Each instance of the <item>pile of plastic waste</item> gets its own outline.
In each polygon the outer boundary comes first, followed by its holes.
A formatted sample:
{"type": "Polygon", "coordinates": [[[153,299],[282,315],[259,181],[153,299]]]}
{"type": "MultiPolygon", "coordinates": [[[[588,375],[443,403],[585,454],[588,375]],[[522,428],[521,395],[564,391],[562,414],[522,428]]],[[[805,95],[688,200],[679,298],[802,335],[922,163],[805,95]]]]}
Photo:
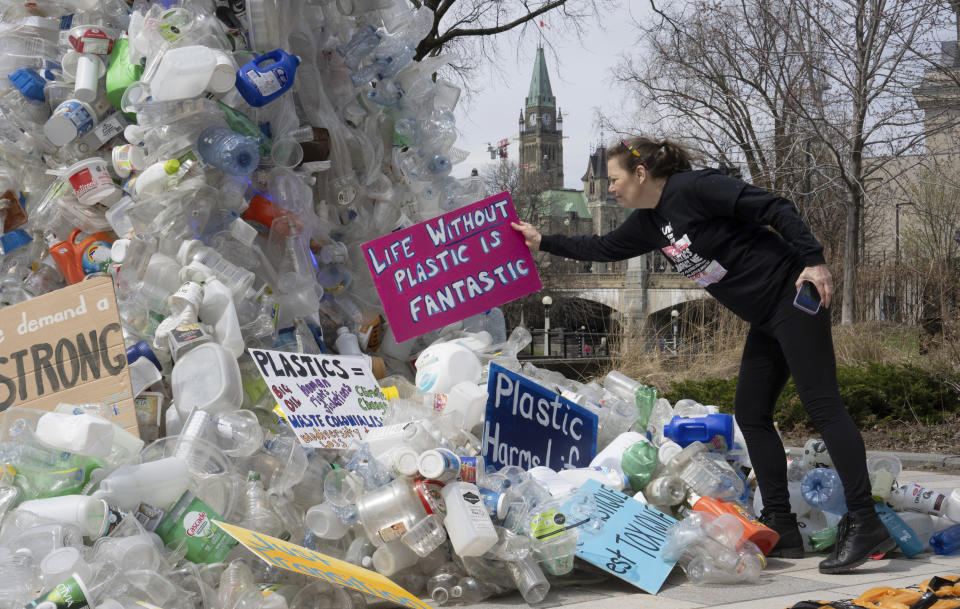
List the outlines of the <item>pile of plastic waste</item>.
{"type": "MultiPolygon", "coordinates": [[[[530,603],[542,602],[551,587],[604,578],[601,571],[575,559],[578,537],[605,527],[603,511],[581,485],[593,479],[677,518],[662,552],[698,583],[756,581],[777,535],[752,518],[749,457],[731,416],[686,399],[671,405],[650,388],[613,371],[600,382],[581,383],[516,359],[531,337],[521,327],[509,333],[497,308],[401,344],[393,338],[360,252],[362,242],[484,198],[479,178],[454,179],[449,172],[466,154],[456,148],[453,113],[460,90],[437,73],[453,58],[441,55],[414,62],[415,48],[431,27],[435,14],[401,0],[278,1],[67,0],[33,3],[0,0],[0,306],[15,305],[93,277],[110,276],[114,282],[137,410],[139,436],[119,427],[106,404],[62,404],[55,412],[9,407],[0,422],[0,609],[53,604],[101,609],[302,609],[365,607],[368,599],[358,591],[267,565],[210,521],[227,522],[375,570],[412,592],[442,603],[468,603],[516,590],[530,603]],[[275,407],[276,403],[246,349],[253,347],[295,352],[366,355],[388,400],[383,426],[347,450],[305,448],[275,407]],[[587,468],[486,467],[481,443],[491,362],[527,377],[597,415],[597,455],[587,468]],[[578,526],[536,535],[561,508],[578,526]]],[[[791,493],[813,548],[825,548],[843,498],[829,464],[792,460],[791,493]]],[[[895,488],[896,464],[873,461],[878,492],[924,540],[960,513],[960,492],[945,498],[914,485],[895,488]]],[[[954,552],[960,534],[948,527],[929,541],[937,551],[954,552]]]]}

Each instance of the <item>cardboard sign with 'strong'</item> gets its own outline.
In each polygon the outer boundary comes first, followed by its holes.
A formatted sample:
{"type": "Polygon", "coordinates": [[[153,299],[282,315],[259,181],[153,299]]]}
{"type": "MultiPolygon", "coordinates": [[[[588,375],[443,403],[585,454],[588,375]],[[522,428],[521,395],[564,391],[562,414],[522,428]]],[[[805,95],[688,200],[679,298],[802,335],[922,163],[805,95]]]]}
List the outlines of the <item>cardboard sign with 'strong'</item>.
{"type": "Polygon", "coordinates": [[[52,412],[59,404],[105,403],[112,409],[114,422],[131,433],[139,435],[123,338],[112,279],[108,277],[99,277],[70,286],[10,307],[0,309],[0,413],[13,406],[52,412]]]}

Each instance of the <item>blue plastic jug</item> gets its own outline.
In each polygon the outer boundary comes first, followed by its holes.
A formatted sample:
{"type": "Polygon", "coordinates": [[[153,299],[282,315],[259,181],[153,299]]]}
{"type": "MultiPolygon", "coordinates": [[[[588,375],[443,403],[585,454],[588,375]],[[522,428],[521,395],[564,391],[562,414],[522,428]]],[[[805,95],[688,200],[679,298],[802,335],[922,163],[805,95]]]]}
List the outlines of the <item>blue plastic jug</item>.
{"type": "Polygon", "coordinates": [[[240,68],[237,73],[236,88],[247,103],[255,107],[261,107],[278,97],[292,87],[297,67],[300,63],[299,57],[278,49],[257,57],[240,68]]]}
{"type": "Polygon", "coordinates": [[[711,414],[706,416],[692,417],[685,417],[675,416],[663,427],[663,434],[678,444],[684,447],[696,441],[704,443],[709,449],[725,452],[733,446],[733,416],[728,414],[711,414]]]}

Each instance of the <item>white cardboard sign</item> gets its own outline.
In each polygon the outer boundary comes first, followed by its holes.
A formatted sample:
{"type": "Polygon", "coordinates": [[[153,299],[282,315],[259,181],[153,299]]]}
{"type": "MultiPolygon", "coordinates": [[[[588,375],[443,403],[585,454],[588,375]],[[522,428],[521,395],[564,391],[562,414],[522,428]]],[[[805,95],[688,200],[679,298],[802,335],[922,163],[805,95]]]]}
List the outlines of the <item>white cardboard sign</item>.
{"type": "Polygon", "coordinates": [[[363,441],[368,431],[382,426],[387,401],[370,369],[367,359],[361,356],[321,355],[257,349],[249,349],[254,361],[289,423],[304,447],[346,449],[355,441],[363,441]]]}

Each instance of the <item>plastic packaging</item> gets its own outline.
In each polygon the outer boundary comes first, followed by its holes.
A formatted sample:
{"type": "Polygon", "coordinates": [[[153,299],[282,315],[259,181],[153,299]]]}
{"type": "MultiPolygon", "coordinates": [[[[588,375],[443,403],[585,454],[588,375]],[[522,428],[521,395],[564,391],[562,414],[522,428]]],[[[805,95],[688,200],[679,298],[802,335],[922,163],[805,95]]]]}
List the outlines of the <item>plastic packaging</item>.
{"type": "Polygon", "coordinates": [[[479,489],[473,484],[462,482],[453,482],[443,487],[441,494],[447,511],[444,521],[447,533],[455,551],[461,556],[481,556],[499,540],[488,513],[483,506],[479,489]]]}
{"type": "Polygon", "coordinates": [[[258,143],[254,140],[237,133],[228,128],[219,126],[211,126],[201,132],[197,145],[201,158],[206,162],[226,173],[239,176],[249,175],[257,166],[260,157],[258,143]]]}

